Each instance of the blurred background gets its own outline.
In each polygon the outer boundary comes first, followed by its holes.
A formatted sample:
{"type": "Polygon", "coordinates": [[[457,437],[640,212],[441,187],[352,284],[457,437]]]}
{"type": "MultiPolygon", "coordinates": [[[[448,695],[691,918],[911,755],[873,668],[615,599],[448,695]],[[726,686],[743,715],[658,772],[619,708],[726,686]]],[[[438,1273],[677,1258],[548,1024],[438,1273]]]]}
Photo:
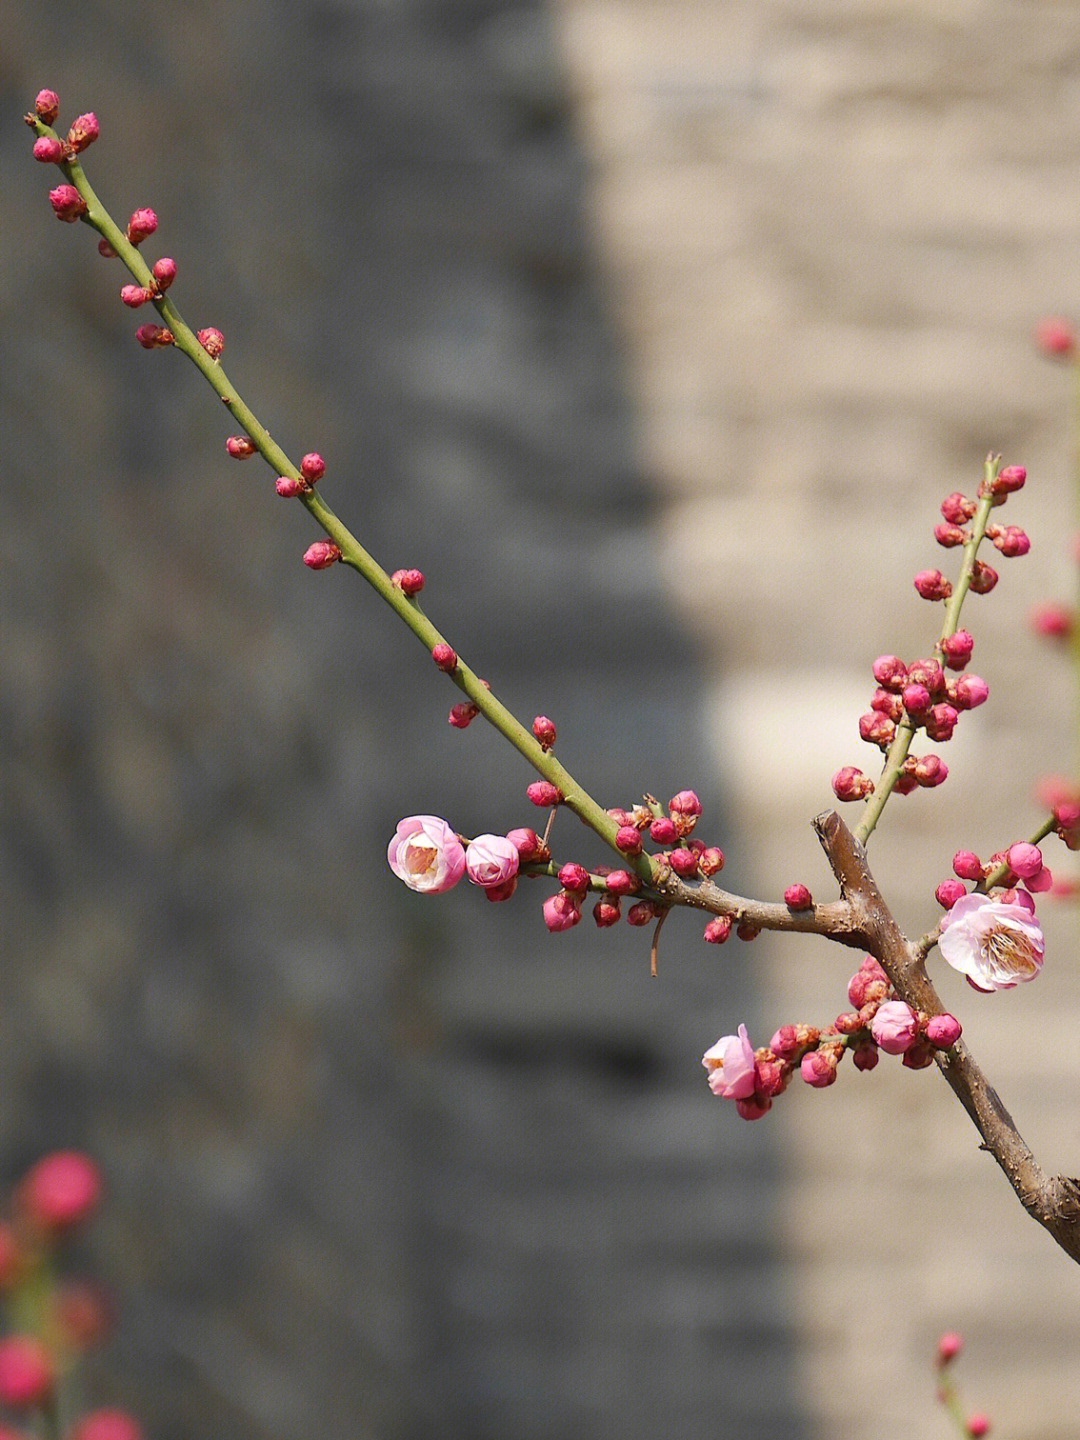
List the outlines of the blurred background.
{"type": "MultiPolygon", "coordinates": [[[[144,253],[178,259],[177,302],[189,323],[225,332],[227,373],[289,453],[323,452],[327,498],[387,568],[422,567],[427,610],[513,710],[556,718],[562,757],[607,805],[695,786],[735,888],[775,895],[794,879],[831,891],[807,818],[830,802],[829,775],[853,762],[875,653],[925,654],[937,622],[909,578],[938,559],[930,534],[942,495],[975,485],[991,446],[1033,475],[1008,514],[1034,541],[970,620],[992,703],[960,727],[946,789],[890,806],[873,860],[905,929],[934,924],[933,890],[959,843],[987,853],[1032,828],[1034,776],[1071,764],[1074,711],[1067,664],[1029,646],[1023,615],[1038,597],[1073,593],[1064,376],[1031,351],[1031,323],[1076,304],[1080,165],[1080,18],[1069,6],[985,3],[411,0],[36,7],[9,0],[0,66],[4,266],[0,278],[0,394],[9,497],[3,534],[4,906],[8,932],[0,1038],[0,1179],[61,1144],[99,1157],[111,1192],[85,1257],[119,1292],[123,1323],[87,1373],[88,1395],[134,1408],[160,1440],[192,1436],[626,1440],[772,1431],[795,1437],[949,1433],[933,1406],[930,1355],[943,1328],[968,1334],[967,1390],[1010,1437],[1049,1440],[1079,1402],[1076,1274],[1016,1203],[944,1086],[886,1063],[823,1094],[793,1089],[763,1125],[745,1126],[703,1086],[700,1051],[745,1018],[758,1044],[786,1020],[828,1021],[842,1005],[852,957],[811,941],[704,947],[694,918],[671,917],[655,982],[640,931],[545,933],[538,885],[496,908],[463,888],[437,901],[408,894],[385,870],[385,845],[400,815],[434,810],[466,834],[530,823],[525,766],[480,722],[462,735],[444,723],[454,694],[404,630],[350,574],[303,569],[311,521],[276,497],[262,462],[226,458],[227,424],[195,370],[169,351],[144,352],[89,233],[54,222],[21,116],[43,84],[60,91],[63,123],[92,108],[103,126],[87,172],[116,219],[152,204],[162,223],[144,253]]],[[[1040,985],[983,1001],[944,976],[942,990],[1045,1165],[1077,1170],[1074,922],[1057,910],[1040,985]]],[[[561,858],[600,859],[568,815],[558,817],[561,858]]]]}

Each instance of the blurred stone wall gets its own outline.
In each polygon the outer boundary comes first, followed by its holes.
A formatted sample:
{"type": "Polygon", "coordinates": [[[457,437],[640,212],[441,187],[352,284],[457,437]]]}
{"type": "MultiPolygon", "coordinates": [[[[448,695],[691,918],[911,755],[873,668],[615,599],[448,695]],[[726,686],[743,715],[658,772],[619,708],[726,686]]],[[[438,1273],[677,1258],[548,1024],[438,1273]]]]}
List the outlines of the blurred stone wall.
{"type": "MultiPolygon", "coordinates": [[[[707,725],[734,835],[728,871],[751,891],[775,895],[796,878],[827,894],[830,884],[807,819],[830,802],[829,777],[841,764],[872,762],[855,729],[873,687],[868,665],[877,653],[927,654],[939,619],[911,588],[915,571],[949,561],[931,539],[941,497],[976,487],[988,449],[1029,466],[1029,485],[1008,507],[1033,540],[1029,560],[1002,561],[998,591],[964,610],[992,696],[944,751],[953,773],[943,790],[891,803],[870,850],[877,874],[909,934],[923,933],[939,914],[931,896],[960,844],[986,854],[1030,832],[1040,817],[1029,793],[1038,774],[1074,764],[1077,705],[1067,662],[1028,637],[1024,615],[1039,598],[1075,594],[1066,407],[1069,379],[1033,353],[1030,328],[1042,314],[1080,309],[1080,11],[1070,5],[958,0],[729,0],[559,0],[562,40],[590,170],[590,220],[614,287],[647,461],[662,496],[665,567],[684,618],[715,659],[707,725]]],[[[956,1327],[968,1335],[964,1394],[1014,1440],[1054,1440],[1080,1405],[1077,1271],[1026,1217],[945,1086],[884,1061],[871,1077],[846,1072],[828,1093],[789,1093],[768,1119],[789,1165],[783,1203],[791,1319],[798,1323],[800,1394],[828,1440],[950,1433],[945,1416],[932,1414],[930,1360],[938,1333],[956,1327]]],[[[1073,912],[1044,902],[1048,962],[1037,986],[980,998],[936,962],[932,971],[1026,1137],[1049,1171],[1078,1172],[1079,982],[1073,912]]],[[[724,964],[769,986],[762,1039],[782,1020],[826,1021],[842,1007],[850,960],[826,945],[763,939],[724,964]]],[[[1072,859],[1053,849],[1054,869],[1076,873],[1072,859]]]]}
{"type": "MultiPolygon", "coordinates": [[[[784,1277],[774,1239],[785,1203],[775,1129],[732,1125],[702,1085],[700,1050],[744,1015],[760,1028],[753,970],[700,944],[697,921],[670,922],[655,983],[641,932],[545,934],[538,886],[498,908],[463,890],[436,902],[407,894],[385,871],[384,848],[399,815],[436,809],[467,834],[529,822],[524,767],[481,723],[462,736],[444,723],[452,692],[409,637],[347,573],[309,574],[299,560],[314,531],[303,512],[278,500],[262,465],[225,458],[227,426],[198,375],[171,352],[142,352],[110,267],[83,228],[56,225],[20,117],[44,83],[61,92],[65,118],[92,107],[103,125],[87,171],[116,216],[152,203],[162,222],[146,253],[178,259],[177,301],[190,322],[223,329],[227,372],[291,453],[324,452],[327,496],[387,566],[421,565],[428,610],[525,719],[541,709],[557,718],[563,755],[608,804],[698,783],[718,840],[719,786],[708,779],[705,688],[659,552],[657,491],[641,453],[623,343],[610,318],[609,267],[585,221],[584,163],[551,14],[535,0],[329,0],[318,4],[7,4],[0,56],[3,269],[0,273],[0,379],[7,501],[3,543],[3,912],[7,923],[0,1029],[0,1177],[58,1144],[89,1148],[107,1168],[111,1197],[84,1256],[118,1288],[123,1325],[86,1377],[87,1395],[137,1409],[155,1440],[227,1434],[237,1440],[594,1437],[802,1432],[784,1277]]],[[[568,854],[598,860],[563,815],[555,833],[568,854]]]]}

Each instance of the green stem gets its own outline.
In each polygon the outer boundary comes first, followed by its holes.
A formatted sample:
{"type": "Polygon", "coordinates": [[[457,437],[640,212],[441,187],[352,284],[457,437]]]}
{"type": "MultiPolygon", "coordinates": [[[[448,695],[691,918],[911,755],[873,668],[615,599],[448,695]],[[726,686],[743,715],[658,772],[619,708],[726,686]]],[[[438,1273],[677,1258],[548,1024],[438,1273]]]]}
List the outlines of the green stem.
{"type": "MultiPolygon", "coordinates": [[[[540,775],[560,789],[563,803],[620,855],[624,865],[648,883],[654,876],[653,861],[646,855],[626,856],[614,846],[618,825],[550,751],[544,751],[536,739],[461,659],[449,678],[540,775]]],[[[167,294],[159,295],[150,301],[173,336],[175,346],[195,364],[275,474],[299,481],[301,472],[263,426],[229,380],[219,361],[209,355],[167,294]]],[[[311,516],[341,551],[342,561],[357,570],[430,652],[437,643],[449,643],[416,603],[399,588],[318,493],[310,489],[299,497],[311,516]]],[[[143,288],[154,288],[152,271],[103,206],[76,160],[58,166],[84,198],[88,208],[82,219],[101,234],[143,288]]],[[[56,136],[56,132],[37,120],[33,126],[38,135],[56,136]]]]}
{"type": "MultiPolygon", "coordinates": [[[[1000,468],[1001,456],[989,456],[985,463],[985,477],[972,525],[970,537],[964,546],[960,575],[946,604],[945,617],[936,647],[940,651],[942,643],[956,633],[963,603],[969,591],[979,547],[984,537],[994,505],[994,498],[990,487],[1000,468]]],[[[860,843],[866,843],[899,779],[916,733],[915,725],[906,716],[900,721],[886,756],[885,766],[872,794],[865,803],[862,819],[853,832],[860,843]]]]}

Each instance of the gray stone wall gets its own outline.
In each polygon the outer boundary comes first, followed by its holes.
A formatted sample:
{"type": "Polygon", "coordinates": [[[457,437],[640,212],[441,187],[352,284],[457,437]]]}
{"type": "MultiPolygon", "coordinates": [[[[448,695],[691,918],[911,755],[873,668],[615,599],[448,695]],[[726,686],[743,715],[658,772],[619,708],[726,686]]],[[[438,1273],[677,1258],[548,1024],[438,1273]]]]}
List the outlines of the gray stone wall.
{"type": "MultiPolygon", "coordinates": [[[[79,1144],[102,1158],[112,1194],[86,1255],[119,1289],[123,1327],[87,1375],[87,1394],[136,1408],[157,1440],[203,1435],[540,1440],[802,1430],[775,1239],[783,1194],[775,1131],[727,1126],[702,1083],[698,1055],[733,1018],[756,1018],[753,974],[701,946],[696,923],[668,925],[660,983],[650,980],[641,932],[545,934],[538,886],[499,909],[459,891],[437,903],[406,894],[385,872],[384,846],[400,814],[438,809],[466,833],[529,822],[523,766],[482,726],[450,731],[447,684],[349,574],[310,575],[299,563],[311,523],[276,497],[261,467],[225,458],[226,424],[199,378],[173,354],[139,350],[117,277],[81,229],[56,226],[19,117],[43,83],[58,88],[66,116],[93,107],[104,129],[87,169],[115,215],[153,203],[162,228],[147,250],[178,258],[177,301],[190,321],[224,330],[228,373],[290,451],[323,450],[328,497],[386,565],[419,564],[428,574],[427,608],[516,710],[556,716],[564,755],[608,804],[701,781],[707,753],[698,651],[675,616],[657,550],[657,508],[602,263],[585,220],[583,161],[550,14],[533,0],[233,5],[33,6],[12,0],[0,63],[5,264],[0,280],[3,431],[7,444],[3,617],[5,976],[0,1014],[0,1174],[9,1178],[46,1147],[79,1144]]],[[[559,817],[559,841],[588,860],[570,822],[559,817]]],[[[721,843],[717,786],[700,785],[721,843]]]]}
{"type": "MultiPolygon", "coordinates": [[[[986,854],[1029,832],[1041,817],[1029,794],[1040,772],[1069,769],[1075,755],[1076,699],[1065,658],[1037,650],[1024,621],[1036,599],[1076,592],[1071,536],[1078,522],[1068,473],[1067,378],[1033,353],[1029,331],[1043,313],[1077,314],[1080,241],[1080,11],[1053,4],[676,0],[560,0],[558,8],[579,127],[592,160],[589,209],[627,343],[646,453],[663,495],[664,570],[687,622],[715,657],[707,726],[734,836],[728,871],[754,892],[777,895],[795,878],[826,892],[830,885],[807,819],[830,802],[829,777],[842,764],[867,762],[855,726],[872,690],[868,666],[876,653],[927,654],[938,616],[913,593],[911,575],[943,559],[930,534],[943,495],[975,487],[988,449],[1029,466],[1029,486],[1008,509],[1033,538],[1029,560],[1002,562],[999,590],[965,610],[992,698],[944,752],[953,773],[943,790],[890,805],[870,854],[909,934],[935,923],[933,892],[961,843],[986,854]]],[[[834,1090],[788,1094],[769,1119],[790,1164],[782,1205],[801,1395],[828,1440],[947,1433],[945,1417],[931,1414],[930,1355],[942,1329],[968,1334],[965,1395],[993,1415],[998,1433],[1048,1440],[1068,1432],[1078,1404],[1076,1271],[1023,1214],[945,1086],[883,1062],[871,1077],[843,1074],[834,1090]]],[[[1076,1173],[1079,1057],[1072,1020],[1079,1000],[1074,910],[1044,904],[1049,959],[1039,983],[1002,997],[978,998],[938,964],[933,971],[1023,1132],[1049,1169],[1076,1173]]],[[[725,964],[768,985],[766,1034],[781,1020],[827,1020],[842,1003],[850,962],[826,946],[763,940],[725,964]]],[[[1059,849],[1055,869],[1076,873],[1059,849]]]]}

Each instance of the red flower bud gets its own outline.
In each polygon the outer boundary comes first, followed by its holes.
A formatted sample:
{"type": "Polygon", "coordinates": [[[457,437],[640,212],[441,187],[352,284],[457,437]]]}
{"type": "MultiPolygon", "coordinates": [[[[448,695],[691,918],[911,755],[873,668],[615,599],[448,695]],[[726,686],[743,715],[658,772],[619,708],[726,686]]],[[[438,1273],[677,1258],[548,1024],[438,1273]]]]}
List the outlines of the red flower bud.
{"type": "Polygon", "coordinates": [[[156,213],[151,208],[144,208],[134,211],[129,220],[127,228],[127,240],[136,247],[156,231],[158,224],[156,213]]]}
{"type": "Polygon", "coordinates": [[[73,223],[87,212],[88,206],[74,185],[62,184],[49,192],[50,203],[58,219],[67,223],[73,223]]]}
{"type": "Polygon", "coordinates": [[[35,101],[35,110],[39,119],[46,125],[53,125],[58,116],[60,101],[56,92],[49,89],[42,89],[38,94],[35,101]]]}
{"type": "Polygon", "coordinates": [[[99,137],[99,124],[96,117],[91,111],[77,117],[70,128],[67,139],[72,152],[78,153],[84,150],[99,137]]]}
{"type": "Polygon", "coordinates": [[[256,453],[256,444],[249,436],[244,435],[230,436],[226,442],[226,450],[231,457],[239,459],[247,458],[256,453]]]}
{"type": "Polygon", "coordinates": [[[543,751],[547,752],[554,745],[557,733],[554,722],[544,715],[539,715],[534,718],[532,725],[532,731],[534,736],[540,744],[543,751]]]}
{"type": "Polygon", "coordinates": [[[209,327],[198,331],[196,337],[202,347],[212,359],[217,360],[223,351],[225,343],[223,334],[217,328],[209,327]]]}
{"type": "Polygon", "coordinates": [[[451,673],[457,668],[458,662],[457,654],[447,642],[438,642],[432,649],[432,658],[437,667],[447,673],[451,673]]]}
{"type": "Polygon", "coordinates": [[[321,570],[329,567],[341,559],[341,552],[339,548],[334,542],[327,540],[313,542],[305,552],[303,558],[304,564],[315,570],[321,570]]]}

